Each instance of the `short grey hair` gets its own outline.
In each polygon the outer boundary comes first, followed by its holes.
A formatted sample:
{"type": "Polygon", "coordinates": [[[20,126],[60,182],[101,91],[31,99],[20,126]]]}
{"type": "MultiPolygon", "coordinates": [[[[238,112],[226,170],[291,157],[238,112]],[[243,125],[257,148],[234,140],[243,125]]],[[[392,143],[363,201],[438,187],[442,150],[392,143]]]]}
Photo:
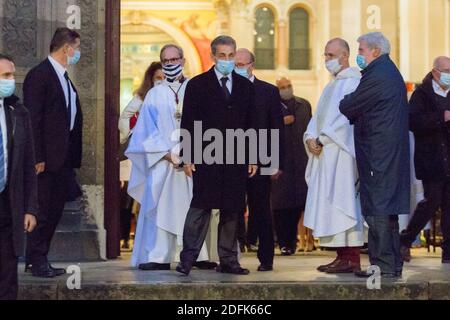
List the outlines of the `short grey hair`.
{"type": "Polygon", "coordinates": [[[221,35],[214,39],[211,44],[211,51],[214,56],[217,52],[217,47],[220,45],[224,45],[233,46],[236,51],[237,47],[236,41],[233,38],[229,36],[221,35]]]}
{"type": "Polygon", "coordinates": [[[178,50],[181,59],[185,58],[184,57],[184,53],[183,49],[179,46],[174,44],[167,44],[161,49],[160,54],[160,58],[161,62],[163,59],[163,55],[164,51],[170,48],[173,48],[178,50]]]}
{"type": "Polygon", "coordinates": [[[361,36],[357,39],[360,44],[362,41],[366,42],[369,48],[372,49],[380,49],[382,55],[385,54],[390,54],[391,52],[391,45],[388,39],[380,32],[372,32],[361,36]]]}

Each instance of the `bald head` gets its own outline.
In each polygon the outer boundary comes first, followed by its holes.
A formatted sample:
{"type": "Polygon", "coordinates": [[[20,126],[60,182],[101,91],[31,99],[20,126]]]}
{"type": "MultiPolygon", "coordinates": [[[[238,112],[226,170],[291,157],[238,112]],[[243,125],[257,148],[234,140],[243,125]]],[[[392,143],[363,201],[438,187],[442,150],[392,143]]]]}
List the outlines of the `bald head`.
{"type": "Polygon", "coordinates": [[[433,69],[432,74],[435,81],[441,85],[444,89],[448,89],[448,85],[443,83],[442,82],[442,74],[450,74],[450,58],[445,56],[440,56],[435,59],[433,65],[433,69]]]}
{"type": "Polygon", "coordinates": [[[276,82],[277,87],[281,90],[285,89],[292,88],[292,84],[291,80],[285,77],[279,78],[276,82]]]}
{"type": "Polygon", "coordinates": [[[253,75],[254,66],[255,58],[254,54],[249,50],[245,48],[242,48],[237,50],[235,58],[235,64],[237,69],[246,70],[247,70],[248,78],[251,78],[253,75]]]}
{"type": "Polygon", "coordinates": [[[326,65],[329,72],[335,75],[341,71],[348,68],[350,66],[349,61],[350,53],[350,49],[348,43],[344,40],[340,38],[335,38],[327,42],[324,54],[326,65]],[[338,64],[334,61],[331,60],[338,60],[338,64]]]}

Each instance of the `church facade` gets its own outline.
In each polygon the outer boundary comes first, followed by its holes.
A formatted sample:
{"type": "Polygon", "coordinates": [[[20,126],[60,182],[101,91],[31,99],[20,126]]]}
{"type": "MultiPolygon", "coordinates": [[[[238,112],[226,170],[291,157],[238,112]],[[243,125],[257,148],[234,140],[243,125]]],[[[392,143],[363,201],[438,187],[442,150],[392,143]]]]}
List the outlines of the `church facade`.
{"type": "Polygon", "coordinates": [[[280,76],[288,76],[293,82],[296,94],[311,101],[314,107],[329,77],[323,63],[323,48],[328,39],[341,36],[350,43],[353,57],[357,56],[357,36],[370,31],[383,31],[392,42],[392,56],[407,82],[418,83],[431,69],[434,56],[450,55],[450,0],[149,0],[0,0],[0,52],[13,56],[16,62],[18,87],[17,94],[21,96],[21,85],[28,70],[48,55],[48,48],[53,31],[60,26],[68,26],[80,32],[82,37],[82,60],[70,73],[79,90],[85,116],[83,168],[77,173],[85,195],[72,211],[81,213],[74,229],[71,215],[67,216],[70,227],[60,230],[60,246],[55,246],[55,252],[62,251],[61,258],[74,246],[81,246],[77,256],[90,258],[113,258],[119,256],[119,178],[117,121],[120,111],[126,104],[141,80],[146,67],[158,58],[159,49],[166,43],[175,42],[184,48],[187,61],[186,74],[193,76],[210,68],[209,47],[211,40],[219,34],[228,34],[236,39],[239,47],[245,47],[256,53],[256,76],[273,84],[280,76]]]}

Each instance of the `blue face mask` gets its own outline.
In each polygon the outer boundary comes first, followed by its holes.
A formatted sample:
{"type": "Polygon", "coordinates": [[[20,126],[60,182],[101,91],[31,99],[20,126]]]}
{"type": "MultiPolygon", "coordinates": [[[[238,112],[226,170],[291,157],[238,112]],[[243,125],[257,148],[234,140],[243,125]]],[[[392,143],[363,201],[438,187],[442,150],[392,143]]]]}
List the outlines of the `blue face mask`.
{"type": "Polygon", "coordinates": [[[441,72],[441,75],[440,80],[441,84],[449,88],[450,88],[450,73],[445,73],[441,72]]]}
{"type": "Polygon", "coordinates": [[[78,63],[81,57],[81,53],[80,50],[75,50],[74,49],[75,53],[73,57],[69,57],[68,55],[68,64],[70,65],[74,65],[78,63]]]}
{"type": "Polygon", "coordinates": [[[240,75],[246,78],[249,78],[249,74],[248,69],[244,68],[235,68],[235,72],[240,75]]]}
{"type": "Polygon", "coordinates": [[[361,69],[365,69],[367,66],[365,57],[361,55],[358,55],[356,61],[358,65],[360,68],[361,69]]]}
{"type": "Polygon", "coordinates": [[[0,98],[7,98],[13,95],[15,91],[15,81],[13,78],[12,80],[8,79],[0,79],[0,98]]]}
{"type": "Polygon", "coordinates": [[[235,68],[235,64],[234,60],[227,61],[225,60],[218,60],[216,64],[216,68],[222,75],[226,76],[230,74],[235,68]]]}

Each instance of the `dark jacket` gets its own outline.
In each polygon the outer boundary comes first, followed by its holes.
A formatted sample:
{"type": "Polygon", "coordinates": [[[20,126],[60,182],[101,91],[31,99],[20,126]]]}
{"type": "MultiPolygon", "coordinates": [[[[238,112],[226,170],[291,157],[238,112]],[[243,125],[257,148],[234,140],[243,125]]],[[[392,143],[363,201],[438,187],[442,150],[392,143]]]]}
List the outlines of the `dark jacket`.
{"type": "Polygon", "coordinates": [[[285,126],[285,145],[284,168],[283,173],[276,181],[272,181],[271,200],[271,205],[273,210],[293,209],[297,208],[304,209],[307,193],[307,185],[305,179],[305,173],[308,161],[308,157],[303,142],[303,136],[307,128],[312,116],[311,104],[305,99],[294,97],[293,99],[283,102],[285,106],[283,112],[284,116],[293,115],[296,121],[293,124],[285,126]]]}
{"type": "MultiPolygon", "coordinates": [[[[258,130],[267,130],[268,132],[267,136],[268,140],[267,147],[267,156],[272,156],[270,153],[273,148],[278,150],[278,169],[283,170],[284,166],[284,153],[285,149],[284,132],[284,126],[281,99],[278,88],[268,83],[255,78],[254,83],[255,97],[254,101],[255,105],[255,125],[258,130]],[[279,140],[275,142],[271,141],[271,134],[270,130],[278,130],[279,134],[279,140]],[[272,145],[273,142],[277,145],[272,145]]],[[[270,167],[270,164],[260,164],[260,167],[270,167]]]]}
{"type": "Polygon", "coordinates": [[[77,113],[73,130],[70,133],[68,119],[66,102],[63,90],[57,74],[53,67],[48,59],[46,59],[27,74],[23,85],[24,105],[30,112],[33,128],[35,144],[36,159],[37,163],[46,162],[46,171],[55,172],[60,170],[67,162],[70,167],[75,168],[80,168],[82,155],[82,136],[83,118],[79,98],[79,94],[77,92],[77,113]]]}
{"type": "MultiPolygon", "coordinates": [[[[430,72],[413,94],[410,101],[410,130],[414,133],[415,139],[415,168],[417,178],[421,180],[430,180],[439,181],[445,179],[450,181],[450,123],[444,123],[444,113],[445,109],[439,107],[437,100],[438,98],[434,91],[432,83],[432,75],[430,72]]],[[[450,95],[446,98],[449,101],[447,110],[450,110],[450,95]]]]}
{"type": "Polygon", "coordinates": [[[4,99],[4,104],[7,128],[8,150],[8,177],[6,189],[9,201],[9,206],[12,216],[13,237],[14,251],[17,257],[23,255],[24,247],[24,217],[25,213],[37,215],[38,211],[37,192],[37,178],[35,169],[34,148],[32,129],[30,119],[28,112],[19,101],[16,96],[4,99]]]}
{"type": "MultiPolygon", "coordinates": [[[[181,128],[187,130],[191,135],[191,158],[194,163],[194,139],[202,139],[194,135],[194,121],[202,121],[202,134],[209,129],[218,129],[222,134],[225,142],[226,129],[241,129],[246,130],[254,126],[254,91],[252,83],[244,77],[238,75],[233,71],[232,76],[232,89],[231,100],[227,101],[213,69],[190,80],[187,86],[184,99],[181,128]]],[[[196,171],[193,175],[193,196],[191,207],[202,209],[220,209],[224,212],[241,212],[245,207],[246,184],[248,179],[248,164],[204,164],[202,156],[201,163],[196,163],[196,171]]],[[[203,142],[202,152],[211,142],[203,142]]],[[[188,162],[186,158],[182,157],[184,162],[188,162]]],[[[187,145],[184,139],[183,148],[187,145]]],[[[182,156],[187,156],[184,151],[182,156]]]]}
{"type": "Polygon", "coordinates": [[[406,87],[402,76],[388,55],[382,55],[362,71],[363,75],[360,84],[354,93],[346,96],[341,102],[340,111],[354,124],[356,157],[360,179],[360,185],[362,212],[365,216],[410,214],[410,171],[408,107],[406,87]]]}

